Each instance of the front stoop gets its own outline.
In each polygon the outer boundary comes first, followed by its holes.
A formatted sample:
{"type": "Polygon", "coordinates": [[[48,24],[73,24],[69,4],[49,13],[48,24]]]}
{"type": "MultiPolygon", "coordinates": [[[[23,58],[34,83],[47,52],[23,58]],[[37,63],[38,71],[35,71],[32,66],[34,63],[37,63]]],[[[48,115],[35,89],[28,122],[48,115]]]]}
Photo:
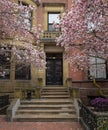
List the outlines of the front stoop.
{"type": "Polygon", "coordinates": [[[57,122],[70,121],[74,121],[74,122],[78,121],[78,117],[77,117],[75,109],[73,104],[73,100],[70,97],[68,89],[65,87],[44,87],[41,92],[41,98],[39,99],[34,99],[27,101],[28,100],[22,101],[21,100],[21,104],[19,108],[16,113],[15,117],[14,117],[13,121],[32,122],[41,122],[39,121],[46,122],[55,122],[53,121],[57,122]]]}

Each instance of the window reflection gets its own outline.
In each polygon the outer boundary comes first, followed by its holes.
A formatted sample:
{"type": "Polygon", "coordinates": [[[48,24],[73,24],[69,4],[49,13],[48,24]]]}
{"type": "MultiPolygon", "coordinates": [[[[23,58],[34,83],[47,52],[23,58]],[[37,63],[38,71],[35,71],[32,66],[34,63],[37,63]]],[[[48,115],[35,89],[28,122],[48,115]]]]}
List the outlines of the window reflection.
{"type": "Polygon", "coordinates": [[[106,79],[107,78],[106,65],[106,61],[103,59],[102,58],[90,57],[90,67],[89,72],[91,76],[93,76],[98,79],[106,79]]]}
{"type": "Polygon", "coordinates": [[[15,79],[18,80],[16,79],[23,80],[30,80],[31,78],[30,65],[21,64],[17,64],[15,68],[15,79]]]}
{"type": "Polygon", "coordinates": [[[60,31],[60,28],[56,29],[58,28],[55,29],[53,25],[55,22],[57,26],[58,24],[59,26],[60,21],[59,17],[60,13],[54,12],[56,13],[52,12],[50,13],[49,11],[48,16],[48,30],[51,31],[60,31]]]}
{"type": "Polygon", "coordinates": [[[10,63],[11,55],[10,48],[7,48],[4,47],[0,48],[0,79],[10,79],[10,63]]]}

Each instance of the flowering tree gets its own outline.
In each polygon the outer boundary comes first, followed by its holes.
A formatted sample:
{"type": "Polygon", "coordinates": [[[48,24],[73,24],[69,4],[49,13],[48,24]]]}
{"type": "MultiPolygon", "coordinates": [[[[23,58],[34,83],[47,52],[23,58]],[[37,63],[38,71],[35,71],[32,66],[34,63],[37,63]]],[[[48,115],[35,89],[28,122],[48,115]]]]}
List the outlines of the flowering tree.
{"type": "Polygon", "coordinates": [[[64,13],[60,23],[62,33],[57,39],[57,45],[60,45],[64,47],[65,49],[65,57],[70,64],[70,65],[74,66],[75,71],[76,70],[80,69],[81,70],[88,70],[90,66],[90,56],[102,58],[106,60],[108,60],[108,0],[72,0],[72,5],[71,9],[67,12],[64,13]]]}
{"type": "MultiPolygon", "coordinates": [[[[7,52],[9,52],[13,55],[10,60],[10,62],[14,60],[12,59],[16,59],[15,61],[18,63],[29,64],[31,63],[39,67],[43,67],[45,64],[45,55],[43,51],[39,45],[39,41],[40,35],[42,32],[41,27],[39,24],[36,28],[35,26],[31,27],[30,26],[27,18],[29,17],[31,11],[35,8],[30,5],[23,5],[22,2],[19,2],[19,4],[16,3],[11,0],[0,0],[0,43],[0,57],[6,56],[7,52]]],[[[33,1],[35,2],[39,1],[37,0],[33,1]]],[[[6,59],[9,60],[9,58],[6,59]]]]}

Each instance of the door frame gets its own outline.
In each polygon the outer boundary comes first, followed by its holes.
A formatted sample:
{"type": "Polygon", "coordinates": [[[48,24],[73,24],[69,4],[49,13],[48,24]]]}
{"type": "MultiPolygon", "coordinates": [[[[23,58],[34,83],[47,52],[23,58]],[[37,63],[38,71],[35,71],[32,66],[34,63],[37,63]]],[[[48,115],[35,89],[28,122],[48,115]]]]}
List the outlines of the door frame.
{"type": "MultiPolygon", "coordinates": [[[[44,43],[46,44],[42,43],[45,45],[43,45],[43,49],[45,52],[46,53],[62,53],[62,56],[64,56],[64,49],[62,47],[58,46],[57,47],[55,43],[46,43],[48,44],[44,43]]],[[[63,61],[63,86],[66,86],[66,81],[69,76],[69,66],[67,61],[63,58],[62,63],[63,61]]],[[[41,70],[37,70],[37,77],[41,77],[42,79],[42,86],[46,86],[46,67],[41,70]]]]}
{"type": "MultiPolygon", "coordinates": [[[[56,84],[55,81],[52,81],[52,84],[48,84],[47,81],[47,68],[46,71],[46,85],[58,85],[63,85],[63,53],[59,52],[55,53],[49,53],[51,52],[47,53],[46,54],[46,63],[47,61],[47,60],[51,61],[52,61],[52,63],[56,64],[56,61],[60,61],[61,63],[60,71],[62,75],[61,78],[60,84],[58,84],[60,83],[56,84]],[[49,58],[48,57],[49,54],[49,58]],[[57,55],[58,55],[58,56],[57,57],[57,55]],[[48,59],[47,59],[47,58],[48,58],[48,59]],[[54,84],[54,83],[55,83],[55,84],[54,84]]],[[[54,67],[54,66],[53,65],[53,67],[54,67]]]]}

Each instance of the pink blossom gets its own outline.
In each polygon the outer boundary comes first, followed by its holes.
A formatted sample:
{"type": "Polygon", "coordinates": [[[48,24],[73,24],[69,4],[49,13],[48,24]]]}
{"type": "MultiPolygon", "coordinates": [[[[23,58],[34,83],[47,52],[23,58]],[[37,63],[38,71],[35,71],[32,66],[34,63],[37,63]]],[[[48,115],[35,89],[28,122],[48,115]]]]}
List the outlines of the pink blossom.
{"type": "MultiPolygon", "coordinates": [[[[1,42],[0,47],[0,54],[4,49],[4,52],[7,51],[5,48],[11,48],[11,50],[14,55],[15,58],[16,56],[16,62],[20,62],[27,63],[35,65],[39,67],[43,67],[45,64],[45,55],[43,51],[39,45],[40,41],[40,35],[42,32],[41,26],[39,25],[36,27],[29,28],[27,27],[27,23],[25,23],[25,16],[24,14],[28,12],[28,13],[34,9],[31,5],[27,6],[23,5],[22,4],[21,0],[19,5],[13,2],[10,1],[12,0],[0,0],[0,39],[3,40],[7,39],[11,39],[12,40],[8,43],[5,43],[1,42]],[[16,41],[20,41],[21,43],[22,44],[17,44],[18,42],[16,41]]],[[[12,62],[13,58],[13,56],[11,60],[12,62]]]]}
{"type": "Polygon", "coordinates": [[[72,6],[70,10],[68,12],[64,13],[63,17],[61,19],[60,23],[62,34],[56,39],[57,43],[57,45],[63,46],[65,48],[66,54],[65,52],[65,57],[70,64],[70,65],[74,66],[75,69],[88,70],[89,66],[90,66],[89,62],[89,58],[90,56],[94,56],[98,57],[103,58],[106,60],[108,60],[108,1],[98,0],[72,0],[72,6]]]}

